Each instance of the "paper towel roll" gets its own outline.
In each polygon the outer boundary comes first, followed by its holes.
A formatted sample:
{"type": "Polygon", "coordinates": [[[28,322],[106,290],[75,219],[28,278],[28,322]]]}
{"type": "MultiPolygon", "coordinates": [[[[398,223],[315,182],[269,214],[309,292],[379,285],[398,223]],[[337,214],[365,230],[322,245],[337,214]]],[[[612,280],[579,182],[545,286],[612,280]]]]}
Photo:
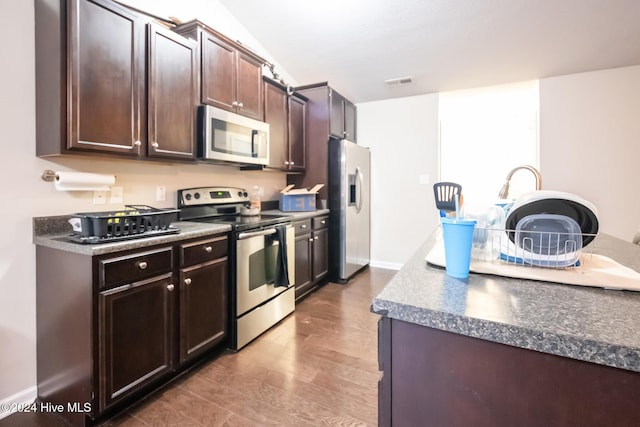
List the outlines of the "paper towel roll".
{"type": "Polygon", "coordinates": [[[109,186],[115,184],[115,176],[113,175],[100,174],[76,172],[59,171],[55,173],[55,188],[59,191],[91,191],[110,190],[109,186]]]}

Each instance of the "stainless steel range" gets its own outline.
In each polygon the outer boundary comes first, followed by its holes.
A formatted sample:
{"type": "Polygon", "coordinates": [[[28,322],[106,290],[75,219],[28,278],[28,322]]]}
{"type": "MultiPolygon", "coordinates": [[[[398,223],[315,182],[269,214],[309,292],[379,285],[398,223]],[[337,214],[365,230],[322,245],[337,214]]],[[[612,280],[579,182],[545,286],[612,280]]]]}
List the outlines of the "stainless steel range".
{"type": "Polygon", "coordinates": [[[230,252],[230,276],[231,290],[230,319],[231,347],[237,351],[295,310],[295,291],[293,282],[295,275],[295,237],[290,218],[282,215],[263,215],[245,216],[241,215],[242,209],[250,204],[246,189],[233,187],[201,187],[178,190],[179,219],[185,221],[208,222],[231,225],[230,252]]]}

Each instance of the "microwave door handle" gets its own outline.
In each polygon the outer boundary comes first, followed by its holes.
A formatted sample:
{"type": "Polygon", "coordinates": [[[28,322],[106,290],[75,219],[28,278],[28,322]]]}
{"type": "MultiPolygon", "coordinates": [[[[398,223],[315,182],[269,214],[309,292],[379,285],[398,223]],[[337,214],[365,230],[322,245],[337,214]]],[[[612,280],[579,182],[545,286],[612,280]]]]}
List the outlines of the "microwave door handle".
{"type": "Polygon", "coordinates": [[[252,130],[251,145],[251,156],[254,157],[258,157],[258,153],[256,151],[256,136],[261,139],[261,136],[257,130],[252,130]]]}

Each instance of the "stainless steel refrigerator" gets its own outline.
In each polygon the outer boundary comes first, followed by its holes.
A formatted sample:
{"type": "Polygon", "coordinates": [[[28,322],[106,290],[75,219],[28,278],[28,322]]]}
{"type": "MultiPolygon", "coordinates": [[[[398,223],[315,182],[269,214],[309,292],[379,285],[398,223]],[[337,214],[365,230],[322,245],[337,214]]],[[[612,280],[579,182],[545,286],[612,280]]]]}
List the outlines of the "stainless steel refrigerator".
{"type": "Polygon", "coordinates": [[[330,139],[329,144],[329,186],[330,230],[329,243],[330,279],[335,282],[344,283],[358,271],[369,265],[370,259],[370,153],[369,149],[347,140],[330,139]]]}

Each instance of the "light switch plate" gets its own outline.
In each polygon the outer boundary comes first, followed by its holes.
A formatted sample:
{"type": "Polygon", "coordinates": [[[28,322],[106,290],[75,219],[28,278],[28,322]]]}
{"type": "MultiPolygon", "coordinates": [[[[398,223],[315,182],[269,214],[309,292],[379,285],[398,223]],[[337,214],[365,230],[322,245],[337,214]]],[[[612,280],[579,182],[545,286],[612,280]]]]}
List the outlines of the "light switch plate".
{"type": "Polygon", "coordinates": [[[165,201],[166,199],[166,187],[162,186],[157,186],[156,189],[156,201],[165,201]]]}
{"type": "Polygon", "coordinates": [[[110,197],[110,203],[113,204],[122,204],[123,202],[123,187],[117,186],[113,186],[112,188],[111,186],[110,197]]]}

